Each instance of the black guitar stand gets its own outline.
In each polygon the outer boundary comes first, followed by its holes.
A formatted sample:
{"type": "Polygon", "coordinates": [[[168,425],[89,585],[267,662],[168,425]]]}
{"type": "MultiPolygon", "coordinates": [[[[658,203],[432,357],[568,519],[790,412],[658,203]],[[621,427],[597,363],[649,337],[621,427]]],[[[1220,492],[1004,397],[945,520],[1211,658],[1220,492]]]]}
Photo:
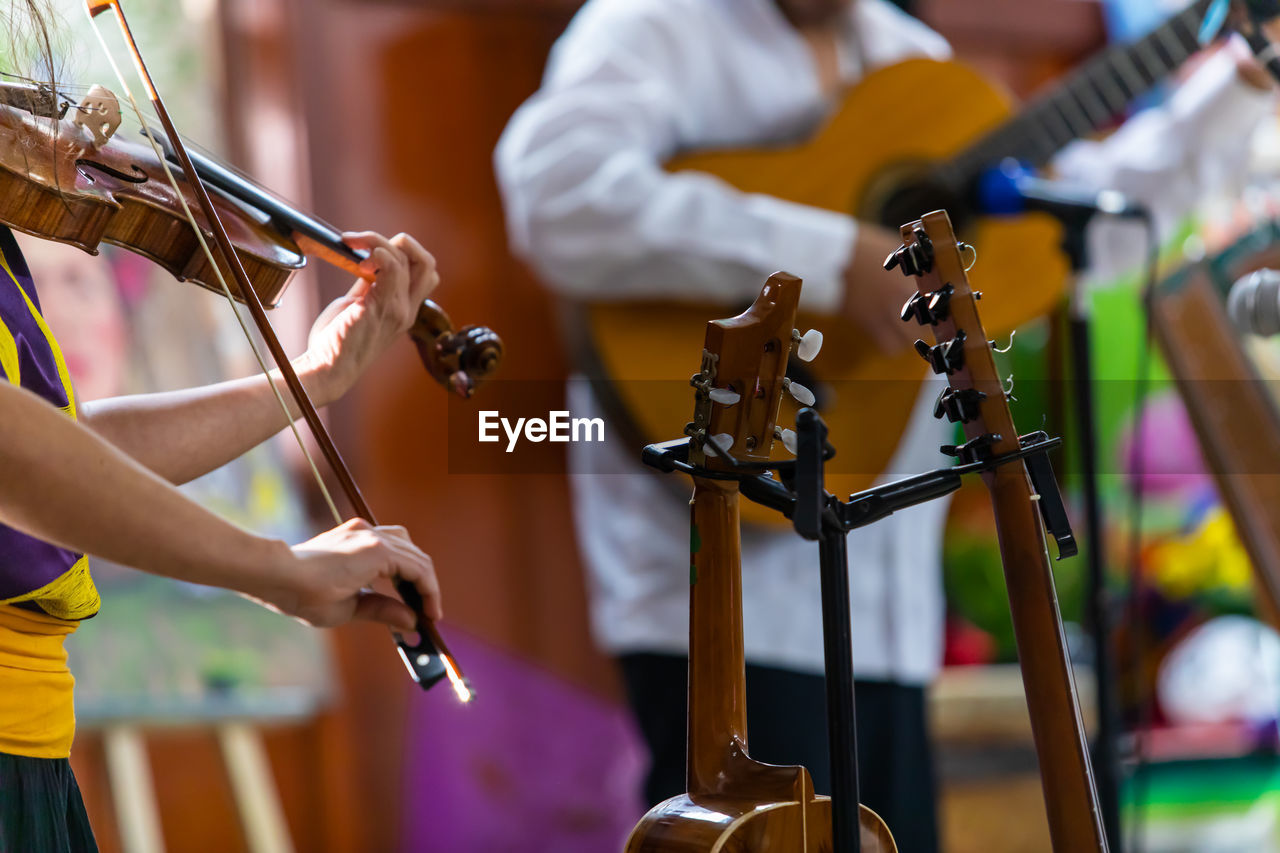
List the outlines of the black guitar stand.
{"type": "Polygon", "coordinates": [[[905,509],[949,494],[960,487],[963,475],[988,472],[1012,462],[1025,461],[1046,529],[1057,544],[1059,559],[1074,556],[1078,551],[1047,452],[1062,443],[1040,431],[1020,438],[1020,450],[999,457],[991,454],[992,437],[983,435],[961,446],[943,446],[942,452],[956,458],[959,464],[859,492],[843,502],[824,489],[824,463],[836,453],[827,440],[827,427],[815,409],[805,407],[797,414],[797,459],[765,464],[742,463],[708,441],[704,450],[724,463],[728,470],[714,470],[689,463],[689,438],[646,446],[642,454],[643,463],[666,473],[679,472],[706,479],[737,481],[744,497],[784,514],[803,538],[819,541],[828,724],[831,756],[834,853],[861,853],[850,599],[847,556],[847,533],[905,509]]]}

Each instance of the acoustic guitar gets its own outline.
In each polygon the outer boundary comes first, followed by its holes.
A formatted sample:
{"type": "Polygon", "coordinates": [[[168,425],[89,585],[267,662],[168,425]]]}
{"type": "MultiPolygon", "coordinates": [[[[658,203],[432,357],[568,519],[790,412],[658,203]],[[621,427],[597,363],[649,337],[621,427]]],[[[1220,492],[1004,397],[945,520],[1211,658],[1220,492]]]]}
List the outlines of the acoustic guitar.
{"type": "MultiPolygon", "coordinates": [[[[1026,462],[1018,460],[997,465],[981,475],[991,495],[1019,660],[1038,760],[1053,849],[1059,853],[1100,853],[1107,849],[1085,731],[1082,722],[1040,515],[1060,506],[1047,457],[1039,457],[1043,479],[1034,483],[1026,462]],[[1054,488],[1053,496],[1039,493],[1054,488]]],[[[946,373],[950,385],[940,396],[937,414],[963,425],[967,443],[949,450],[962,464],[997,460],[1018,452],[1021,446],[988,336],[978,315],[976,296],[970,285],[950,220],[941,210],[902,228],[904,244],[891,262],[917,278],[918,295],[909,305],[908,319],[932,326],[936,345],[917,342],[917,350],[938,374],[946,373]]],[[[1064,533],[1058,540],[1061,557],[1074,553],[1074,542],[1064,533]]]]}
{"type": "MultiPolygon", "coordinates": [[[[739,488],[737,480],[708,476],[695,476],[691,512],[690,625],[687,792],[657,805],[640,820],[627,841],[625,853],[710,853],[714,851],[828,853],[833,850],[831,799],[816,795],[809,772],[803,767],[769,765],[753,760],[748,753],[740,555],[739,488]]],[[[689,462],[714,472],[730,470],[709,444],[739,461],[760,463],[770,459],[789,355],[798,337],[793,328],[802,282],[781,272],[771,277],[753,305],[739,317],[707,323],[701,367],[692,382],[696,390],[694,418],[689,427],[689,462]]],[[[871,810],[859,807],[861,853],[895,853],[896,847],[884,823],[871,810]]]]}
{"type": "MultiPolygon", "coordinates": [[[[1106,50],[1013,118],[1009,97],[961,63],[915,59],[876,70],[850,90],[834,115],[810,142],[790,148],[698,153],[671,161],[670,170],[696,170],[716,175],[737,188],[857,216],[895,228],[933,209],[964,210],[979,176],[1008,157],[1040,167],[1069,142],[1108,126],[1127,106],[1201,49],[1196,34],[1211,0],[1199,0],[1136,43],[1106,50]]],[[[630,446],[641,446],[677,434],[683,423],[687,368],[679,356],[697,343],[706,317],[715,315],[716,308],[689,303],[614,301],[583,304],[575,328],[577,358],[611,420],[630,446]]],[[[919,390],[919,363],[909,351],[887,358],[841,317],[801,317],[800,323],[828,331],[822,369],[815,373],[820,409],[842,454],[831,468],[828,485],[837,494],[864,489],[883,472],[897,444],[919,390]],[[877,412],[877,429],[858,429],[866,411],[877,412]]],[[[987,324],[997,335],[1053,308],[1063,292],[1069,269],[1060,251],[1061,227],[1042,214],[974,219],[964,229],[969,241],[982,247],[981,271],[975,274],[975,286],[993,297],[987,324]]],[[[750,506],[749,521],[777,521],[776,516],[750,506]]]]}

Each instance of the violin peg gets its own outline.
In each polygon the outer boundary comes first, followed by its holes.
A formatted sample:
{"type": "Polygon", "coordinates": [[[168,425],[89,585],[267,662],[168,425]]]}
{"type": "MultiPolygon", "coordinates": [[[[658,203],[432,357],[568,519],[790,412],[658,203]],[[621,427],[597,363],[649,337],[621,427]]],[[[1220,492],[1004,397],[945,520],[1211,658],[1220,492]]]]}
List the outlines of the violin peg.
{"type": "Polygon", "coordinates": [[[775,427],[775,437],[781,441],[785,449],[793,455],[797,454],[797,433],[792,429],[775,427]]]}
{"type": "Polygon", "coordinates": [[[741,395],[727,388],[714,388],[709,393],[709,397],[711,402],[726,406],[731,406],[740,401],[741,395]]]}
{"type": "Polygon", "coordinates": [[[469,399],[474,391],[475,387],[475,382],[470,375],[463,371],[457,371],[449,375],[448,384],[451,390],[459,397],[465,399],[469,399]]]}
{"type": "Polygon", "coordinates": [[[734,442],[732,434],[722,433],[711,436],[707,439],[708,443],[712,445],[724,455],[728,455],[732,448],[734,442]]]}
{"type": "Polygon", "coordinates": [[[823,333],[815,329],[811,329],[801,335],[798,330],[793,330],[793,340],[796,345],[796,355],[801,361],[810,362],[819,354],[824,340],[823,333]]]}
{"type": "Polygon", "coordinates": [[[816,397],[814,393],[805,386],[788,378],[783,378],[783,383],[784,389],[802,406],[813,406],[816,402],[816,397]]]}

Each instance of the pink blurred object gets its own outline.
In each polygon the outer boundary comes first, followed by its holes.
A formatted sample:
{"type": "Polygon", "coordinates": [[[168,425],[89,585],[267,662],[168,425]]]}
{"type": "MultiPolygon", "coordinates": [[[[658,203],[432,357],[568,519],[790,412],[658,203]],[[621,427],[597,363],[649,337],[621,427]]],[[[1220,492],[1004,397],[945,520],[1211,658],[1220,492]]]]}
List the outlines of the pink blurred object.
{"type": "Polygon", "coordinates": [[[406,742],[401,853],[597,853],[620,850],[631,828],[646,811],[639,795],[646,766],[645,750],[625,707],[589,693],[537,665],[464,634],[455,627],[449,640],[477,689],[476,702],[463,706],[438,688],[426,694],[404,688],[413,702],[406,742]]]}
{"type": "Polygon", "coordinates": [[[1174,495],[1204,490],[1212,485],[1199,449],[1195,433],[1181,399],[1173,389],[1148,397],[1141,420],[1140,460],[1133,457],[1135,430],[1132,422],[1122,429],[1117,444],[1117,469],[1131,482],[1136,470],[1140,465],[1142,476],[1139,485],[1144,493],[1155,495],[1174,495]]]}
{"type": "Polygon", "coordinates": [[[991,635],[961,617],[952,615],[947,618],[944,636],[944,666],[965,666],[986,664],[994,661],[996,653],[996,644],[991,635]]]}

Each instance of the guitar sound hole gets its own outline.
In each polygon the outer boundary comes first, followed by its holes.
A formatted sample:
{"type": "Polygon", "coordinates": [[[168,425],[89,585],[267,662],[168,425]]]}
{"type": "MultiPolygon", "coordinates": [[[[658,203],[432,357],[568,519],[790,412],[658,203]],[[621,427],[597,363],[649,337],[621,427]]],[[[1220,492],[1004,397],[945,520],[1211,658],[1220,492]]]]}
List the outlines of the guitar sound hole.
{"type": "Polygon", "coordinates": [[[962,222],[967,220],[972,214],[964,194],[927,175],[896,188],[886,198],[876,218],[886,227],[896,230],[904,224],[918,220],[926,214],[936,210],[947,210],[958,230],[962,222]]]}

